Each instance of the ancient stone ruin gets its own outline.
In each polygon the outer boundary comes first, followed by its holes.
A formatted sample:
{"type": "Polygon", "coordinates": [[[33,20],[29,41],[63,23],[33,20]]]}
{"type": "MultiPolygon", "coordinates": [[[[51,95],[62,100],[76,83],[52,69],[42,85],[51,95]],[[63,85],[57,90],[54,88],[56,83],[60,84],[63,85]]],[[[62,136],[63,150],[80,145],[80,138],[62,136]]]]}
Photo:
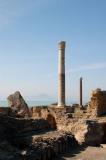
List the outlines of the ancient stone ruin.
{"type": "MultiPolygon", "coordinates": [[[[2,108],[0,115],[0,144],[1,160],[10,160],[15,159],[19,160],[23,159],[27,160],[31,159],[32,160],[47,160],[52,159],[59,154],[62,153],[68,152],[79,145],[94,145],[98,146],[106,140],[106,118],[95,116],[96,117],[88,116],[88,110],[81,107],[74,110],[74,108],[70,106],[60,107],[50,106],[46,106],[42,107],[41,106],[37,107],[31,107],[28,111],[27,118],[25,114],[19,116],[20,110],[19,110],[13,114],[12,110],[11,113],[7,111],[7,108],[2,108]],[[76,113],[81,111],[81,116],[76,113]]],[[[23,99],[19,92],[14,93],[16,94],[8,97],[12,97],[11,107],[19,107],[27,103],[23,99]]],[[[98,97],[95,96],[98,102],[98,97]]],[[[25,106],[25,110],[26,112],[26,104],[25,106]]],[[[22,111],[24,110],[23,106],[22,111]]],[[[92,108],[92,112],[94,111],[92,108]]],[[[98,91],[101,92],[103,91],[98,91]]],[[[9,103],[10,105],[10,100],[9,103]]],[[[89,104],[88,107],[89,109],[89,104]]]]}
{"type": "Polygon", "coordinates": [[[89,146],[87,145],[99,146],[103,143],[106,143],[106,91],[102,91],[100,88],[92,92],[90,101],[85,107],[82,103],[83,94],[82,93],[82,78],[80,78],[80,104],[75,104],[71,106],[67,106],[65,102],[65,42],[63,41],[59,43],[59,55],[58,78],[58,103],[54,105],[42,106],[31,106],[29,107],[23,98],[19,91],[18,91],[11,95],[7,98],[8,102],[8,107],[0,107],[0,160],[51,160],[55,158],[59,154],[68,152],[74,148],[78,146],[89,146]]]}

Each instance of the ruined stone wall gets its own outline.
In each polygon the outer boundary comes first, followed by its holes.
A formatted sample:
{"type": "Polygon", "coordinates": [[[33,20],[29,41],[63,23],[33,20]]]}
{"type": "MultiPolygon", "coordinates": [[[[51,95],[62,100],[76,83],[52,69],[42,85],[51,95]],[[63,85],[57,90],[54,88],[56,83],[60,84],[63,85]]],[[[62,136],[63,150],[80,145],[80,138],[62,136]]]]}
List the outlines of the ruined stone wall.
{"type": "Polygon", "coordinates": [[[74,118],[70,115],[72,114],[71,107],[60,108],[52,107],[37,107],[39,108],[33,107],[32,110],[32,118],[34,118],[34,119],[42,117],[44,119],[48,121],[51,127],[51,128],[56,129],[63,132],[64,131],[74,135],[76,139],[80,144],[84,143],[89,144],[95,144],[97,145],[101,143],[103,135],[103,131],[101,125],[100,125],[94,120],[89,120],[82,118],[74,118]]]}
{"type": "Polygon", "coordinates": [[[67,122],[68,118],[72,118],[71,112],[72,114],[72,108],[70,107],[59,108],[55,106],[53,107],[32,107],[31,110],[31,117],[34,119],[38,118],[36,119],[42,118],[46,120],[48,120],[48,121],[50,124],[52,128],[56,128],[58,129],[60,124],[65,123],[66,120],[67,122]]]}
{"type": "Polygon", "coordinates": [[[93,116],[100,116],[106,114],[106,91],[102,91],[101,89],[97,89],[94,91],[92,91],[91,98],[88,108],[88,113],[89,113],[93,116]]]}

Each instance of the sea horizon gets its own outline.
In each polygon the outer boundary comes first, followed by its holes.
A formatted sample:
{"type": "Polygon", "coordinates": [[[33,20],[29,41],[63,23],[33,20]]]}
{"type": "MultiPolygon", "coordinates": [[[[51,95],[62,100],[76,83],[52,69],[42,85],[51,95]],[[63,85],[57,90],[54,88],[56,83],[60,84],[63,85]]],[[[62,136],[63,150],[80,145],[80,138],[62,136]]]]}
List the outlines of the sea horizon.
{"type": "MultiPolygon", "coordinates": [[[[26,100],[26,104],[27,103],[29,107],[36,106],[44,106],[54,104],[56,103],[56,101],[48,100],[26,100]]],[[[1,100],[0,103],[0,107],[8,107],[8,102],[5,100],[1,100]]],[[[79,103],[76,101],[68,101],[67,100],[66,105],[70,105],[78,103],[77,104],[79,103]]],[[[85,105],[87,102],[84,102],[85,105]]]]}

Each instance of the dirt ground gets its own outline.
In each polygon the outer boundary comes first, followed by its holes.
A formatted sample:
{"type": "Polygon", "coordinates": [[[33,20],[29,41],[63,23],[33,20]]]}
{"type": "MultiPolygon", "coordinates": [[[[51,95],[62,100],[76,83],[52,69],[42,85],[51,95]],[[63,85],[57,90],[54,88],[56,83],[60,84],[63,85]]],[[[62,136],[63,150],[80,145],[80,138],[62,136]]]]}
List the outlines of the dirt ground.
{"type": "Polygon", "coordinates": [[[104,148],[98,147],[86,147],[88,148],[84,147],[81,147],[73,150],[69,153],[64,155],[62,155],[55,159],[56,160],[106,160],[106,144],[104,148]]]}

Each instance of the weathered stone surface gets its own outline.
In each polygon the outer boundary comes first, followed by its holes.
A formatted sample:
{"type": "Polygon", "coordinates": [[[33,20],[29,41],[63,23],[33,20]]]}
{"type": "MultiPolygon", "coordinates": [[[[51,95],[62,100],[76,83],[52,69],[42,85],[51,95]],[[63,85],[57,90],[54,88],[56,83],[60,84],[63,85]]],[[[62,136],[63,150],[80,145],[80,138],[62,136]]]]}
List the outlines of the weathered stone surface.
{"type": "Polygon", "coordinates": [[[90,114],[92,115],[90,116],[95,116],[93,117],[100,116],[106,114],[106,91],[102,91],[101,89],[95,89],[97,90],[92,91],[90,103],[89,103],[87,112],[90,114]]]}
{"type": "Polygon", "coordinates": [[[26,116],[29,117],[30,115],[29,111],[28,106],[25,101],[21,95],[19,91],[16,91],[15,93],[11,95],[7,98],[8,102],[8,106],[10,107],[9,113],[11,116],[26,117],[26,116]]]}
{"type": "MultiPolygon", "coordinates": [[[[93,145],[100,144],[103,138],[103,128],[97,121],[93,120],[89,120],[83,117],[83,112],[81,118],[73,118],[70,116],[69,116],[71,113],[71,109],[67,108],[56,108],[50,107],[42,108],[38,107],[40,108],[33,108],[34,113],[31,115],[34,115],[34,118],[38,118],[39,116],[47,120],[52,127],[54,123],[55,124],[56,124],[57,131],[58,130],[64,131],[72,133],[80,144],[84,143],[87,144],[91,144],[93,145]],[[51,116],[50,117],[50,118],[47,117],[51,116]]],[[[77,115],[76,111],[75,112],[77,115]]]]}
{"type": "Polygon", "coordinates": [[[77,131],[75,133],[75,137],[78,141],[78,142],[87,144],[88,145],[100,145],[100,142],[101,144],[103,138],[103,134],[104,134],[101,126],[95,121],[87,120],[85,120],[81,122],[79,120],[78,124],[79,123],[77,126],[77,131]]]}
{"type": "Polygon", "coordinates": [[[103,129],[99,123],[95,121],[86,120],[80,119],[74,119],[72,120],[64,123],[60,123],[58,126],[58,129],[64,131],[66,131],[72,133],[75,137],[79,144],[84,144],[82,143],[89,145],[89,144],[92,145],[96,145],[101,143],[103,138],[103,133],[104,135],[103,129]]]}

